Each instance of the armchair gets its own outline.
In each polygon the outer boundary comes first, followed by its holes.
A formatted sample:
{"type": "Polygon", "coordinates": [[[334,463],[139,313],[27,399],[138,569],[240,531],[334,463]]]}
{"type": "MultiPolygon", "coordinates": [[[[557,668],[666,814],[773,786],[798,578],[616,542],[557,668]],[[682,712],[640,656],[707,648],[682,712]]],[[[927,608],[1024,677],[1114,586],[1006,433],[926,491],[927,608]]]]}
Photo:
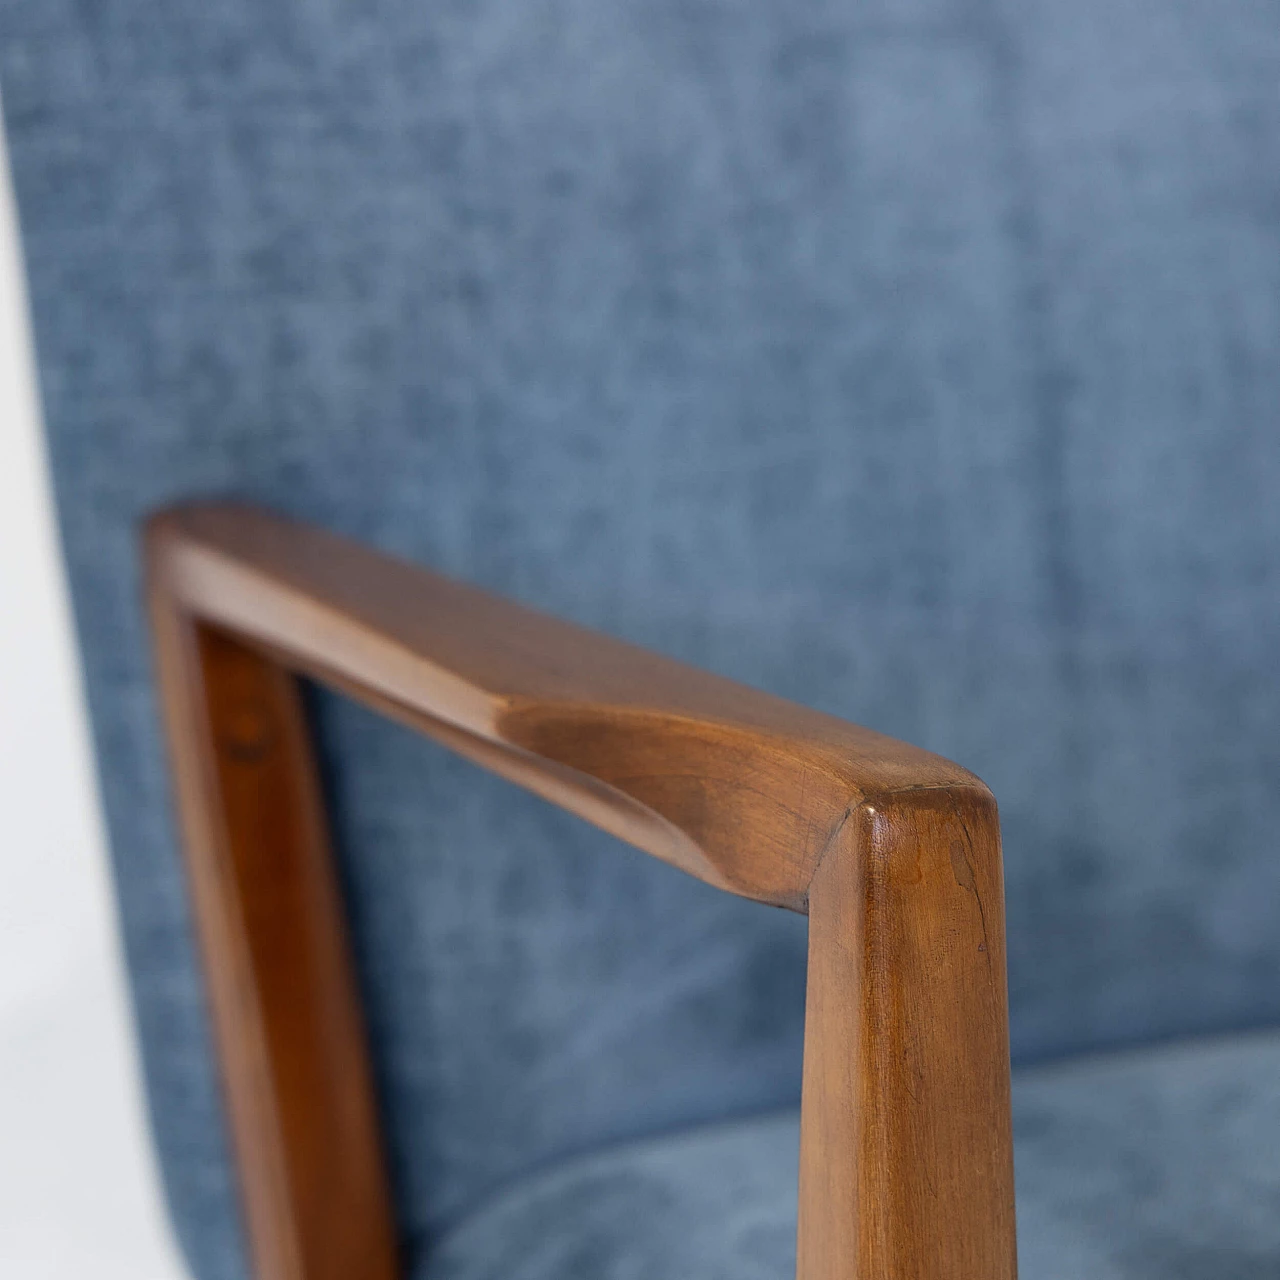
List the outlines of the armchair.
{"type": "Polygon", "coordinates": [[[196,1280],[851,1280],[1004,1280],[1013,1270],[1009,1113],[1023,1280],[1271,1280],[1280,1270],[1280,681],[1280,364],[1280,48],[1274,0],[432,0],[9,0],[0,11],[0,74],[54,482],[83,658],[152,1124],[173,1222],[196,1280]]]}

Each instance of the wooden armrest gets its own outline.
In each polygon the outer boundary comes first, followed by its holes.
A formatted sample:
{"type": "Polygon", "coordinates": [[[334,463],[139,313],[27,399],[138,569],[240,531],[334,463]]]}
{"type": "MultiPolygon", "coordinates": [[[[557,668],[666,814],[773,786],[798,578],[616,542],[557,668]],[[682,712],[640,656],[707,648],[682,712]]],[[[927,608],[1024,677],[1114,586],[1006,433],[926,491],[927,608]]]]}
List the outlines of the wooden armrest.
{"type": "Polygon", "coordinates": [[[933,754],[558,620],[319,531],[243,506],[197,504],[153,516],[145,535],[156,656],[195,905],[257,1270],[263,1280],[388,1280],[396,1271],[392,1220],[359,1015],[317,783],[292,672],[314,676],[644,849],[723,889],[811,914],[803,1110],[799,1274],[805,1280],[1000,1280],[1014,1275],[1007,1035],[998,823],[990,793],[972,774],[933,754]]]}
{"type": "Polygon", "coordinates": [[[281,660],[413,725],[645,850],[711,883],[763,901],[803,910],[817,861],[851,811],[870,797],[920,787],[983,788],[973,775],[930,753],[526,608],[325,533],[243,506],[192,506],[162,513],[148,526],[154,577],[189,614],[270,650],[281,660]]]}

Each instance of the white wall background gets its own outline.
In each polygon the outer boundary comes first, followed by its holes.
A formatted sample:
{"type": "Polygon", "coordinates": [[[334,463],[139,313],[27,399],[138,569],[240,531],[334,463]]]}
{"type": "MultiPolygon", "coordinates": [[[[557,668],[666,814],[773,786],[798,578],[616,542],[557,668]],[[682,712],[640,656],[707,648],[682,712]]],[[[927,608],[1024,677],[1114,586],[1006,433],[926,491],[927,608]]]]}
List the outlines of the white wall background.
{"type": "Polygon", "coordinates": [[[7,1280],[176,1280],[184,1274],[168,1234],[146,1133],[78,669],[40,434],[24,290],[7,159],[0,136],[0,1276],[7,1280]]]}

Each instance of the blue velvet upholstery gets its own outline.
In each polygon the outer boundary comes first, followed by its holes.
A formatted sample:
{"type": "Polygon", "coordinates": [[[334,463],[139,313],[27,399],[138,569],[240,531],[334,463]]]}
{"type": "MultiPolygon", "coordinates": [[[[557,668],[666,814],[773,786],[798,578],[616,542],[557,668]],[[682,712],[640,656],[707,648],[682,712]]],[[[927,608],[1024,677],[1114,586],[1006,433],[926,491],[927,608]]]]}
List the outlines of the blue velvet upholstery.
{"type": "MultiPolygon", "coordinates": [[[[1014,1080],[1020,1274],[1028,1280],[1273,1280],[1280,1271],[1280,1035],[1273,1033],[1103,1056],[1021,1072],[1014,1080]]],[[[507,1189],[449,1233],[412,1271],[415,1280],[752,1280],[790,1280],[794,1277],[798,1119],[788,1111],[628,1145],[568,1163],[507,1189]]]]}
{"type": "MultiPolygon", "coordinates": [[[[1001,799],[1006,841],[1014,1053],[1025,1060],[1163,1035],[1265,1024],[1280,1017],[1280,683],[1274,676],[1280,636],[1280,0],[227,0],[3,0],[0,79],[23,227],[44,401],[157,1136],[176,1223],[200,1280],[238,1280],[245,1267],[167,794],[138,593],[137,518],[175,496],[227,494],[263,502],[587,623],[915,741],[976,768],[1001,799]]],[[[522,1172],[608,1142],[794,1103],[798,1088],[804,922],[716,895],[336,699],[314,702],[369,1015],[402,1229],[414,1251],[522,1172]]]]}

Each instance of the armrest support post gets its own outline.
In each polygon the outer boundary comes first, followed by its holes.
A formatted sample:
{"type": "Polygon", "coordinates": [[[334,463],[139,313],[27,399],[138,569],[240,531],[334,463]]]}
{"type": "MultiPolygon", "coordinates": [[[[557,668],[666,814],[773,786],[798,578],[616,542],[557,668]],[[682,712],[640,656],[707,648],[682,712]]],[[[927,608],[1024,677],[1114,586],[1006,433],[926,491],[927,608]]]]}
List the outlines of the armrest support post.
{"type": "Polygon", "coordinates": [[[194,920],[200,947],[252,1265],[258,1280],[395,1280],[399,1273],[394,1221],[363,1024],[316,770],[296,680],[290,672],[215,628],[196,622],[158,588],[151,597],[153,636],[194,920]]]}
{"type": "Polygon", "coordinates": [[[801,1133],[798,1280],[1015,1280],[1016,1262],[1003,904],[999,833],[995,805],[985,788],[943,786],[870,797],[854,808],[827,850],[809,889],[810,936],[801,1133]]]}

